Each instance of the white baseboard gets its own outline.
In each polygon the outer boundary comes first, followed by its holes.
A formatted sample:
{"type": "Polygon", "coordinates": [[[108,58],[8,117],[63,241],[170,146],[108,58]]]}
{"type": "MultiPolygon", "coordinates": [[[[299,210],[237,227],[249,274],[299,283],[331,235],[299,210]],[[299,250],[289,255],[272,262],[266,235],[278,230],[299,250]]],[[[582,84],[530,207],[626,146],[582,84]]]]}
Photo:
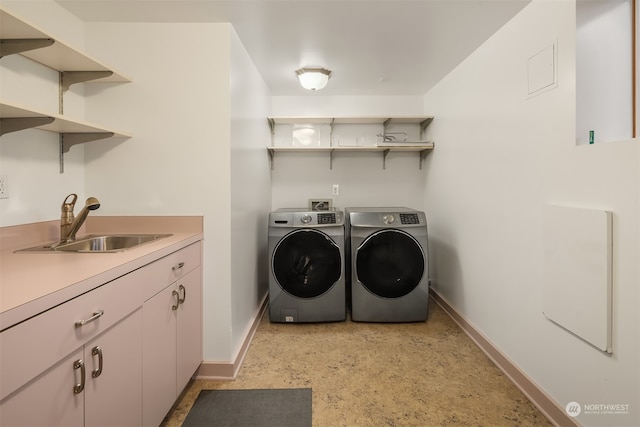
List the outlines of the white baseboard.
{"type": "Polygon", "coordinates": [[[488,339],[458,312],[442,297],[438,293],[431,289],[430,293],[434,300],[460,327],[469,337],[487,356],[541,412],[550,422],[557,426],[579,426],[575,419],[567,415],[563,408],[552,399],[531,379],[516,365],[509,359],[488,339]]]}
{"type": "Polygon", "coordinates": [[[252,340],[257,330],[264,313],[268,306],[268,294],[266,294],[263,299],[254,317],[248,332],[238,353],[232,362],[223,362],[203,361],[194,375],[194,379],[209,380],[233,380],[235,379],[250,346],[252,340]]]}

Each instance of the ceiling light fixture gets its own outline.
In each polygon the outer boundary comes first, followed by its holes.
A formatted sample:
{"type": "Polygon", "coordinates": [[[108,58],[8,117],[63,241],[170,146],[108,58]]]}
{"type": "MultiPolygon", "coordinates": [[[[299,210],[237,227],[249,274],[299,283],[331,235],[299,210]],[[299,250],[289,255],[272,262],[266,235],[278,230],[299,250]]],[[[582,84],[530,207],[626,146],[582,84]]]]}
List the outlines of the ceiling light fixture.
{"type": "Polygon", "coordinates": [[[302,87],[308,90],[314,91],[319,90],[325,87],[328,81],[331,76],[331,71],[324,68],[305,67],[295,71],[302,87]]]}

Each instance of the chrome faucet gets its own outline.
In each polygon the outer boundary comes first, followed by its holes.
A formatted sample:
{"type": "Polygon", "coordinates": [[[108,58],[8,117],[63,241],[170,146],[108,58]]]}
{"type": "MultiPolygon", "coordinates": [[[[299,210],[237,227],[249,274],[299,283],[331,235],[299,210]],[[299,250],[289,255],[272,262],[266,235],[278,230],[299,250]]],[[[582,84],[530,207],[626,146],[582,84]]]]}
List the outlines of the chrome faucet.
{"type": "Polygon", "coordinates": [[[78,231],[85,221],[90,211],[98,209],[100,206],[100,202],[95,197],[91,197],[86,200],[86,204],[76,217],[74,217],[74,207],[77,199],[77,195],[72,193],[65,198],[61,207],[60,241],[61,242],[70,242],[75,240],[77,231],[78,231]]]}

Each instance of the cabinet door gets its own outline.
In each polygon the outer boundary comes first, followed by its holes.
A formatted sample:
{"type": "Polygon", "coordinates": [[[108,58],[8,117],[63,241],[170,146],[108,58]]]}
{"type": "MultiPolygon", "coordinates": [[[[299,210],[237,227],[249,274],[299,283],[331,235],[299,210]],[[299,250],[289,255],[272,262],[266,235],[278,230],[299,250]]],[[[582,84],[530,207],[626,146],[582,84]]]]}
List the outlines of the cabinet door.
{"type": "MultiPolygon", "coordinates": [[[[82,348],[77,350],[54,365],[30,382],[0,402],[0,426],[63,426],[67,427],[82,426],[84,421],[83,393],[74,394],[74,385],[81,382],[80,369],[74,369],[74,362],[83,360],[82,348]]],[[[44,347],[41,351],[48,351],[44,347]]]]}
{"type": "Polygon", "coordinates": [[[174,285],[170,285],[143,304],[143,426],[158,426],[177,398],[176,388],[176,352],[177,307],[178,301],[174,285]],[[177,306],[175,310],[171,307],[177,306]]]}
{"type": "Polygon", "coordinates": [[[85,426],[141,426],[142,420],[142,309],[139,309],[84,346],[84,356],[86,370],[85,405],[85,426]]]}
{"type": "Polygon", "coordinates": [[[177,364],[177,395],[180,394],[202,361],[202,295],[201,268],[198,267],[176,282],[180,298],[185,300],[178,307],[177,364]]]}

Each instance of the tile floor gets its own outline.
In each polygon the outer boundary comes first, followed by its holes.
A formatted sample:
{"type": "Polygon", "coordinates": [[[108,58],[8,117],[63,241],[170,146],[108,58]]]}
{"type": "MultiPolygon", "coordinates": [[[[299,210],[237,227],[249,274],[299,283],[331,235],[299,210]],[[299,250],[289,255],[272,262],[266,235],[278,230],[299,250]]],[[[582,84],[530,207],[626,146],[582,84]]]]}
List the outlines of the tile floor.
{"type": "Polygon", "coordinates": [[[201,389],[299,388],[310,387],[313,393],[313,427],[428,426],[551,426],[549,422],[477,347],[441,308],[432,302],[428,321],[423,323],[382,324],[346,322],[311,324],[279,324],[270,322],[265,313],[236,381],[195,380],[190,384],[163,423],[163,427],[180,426],[201,389]]]}

